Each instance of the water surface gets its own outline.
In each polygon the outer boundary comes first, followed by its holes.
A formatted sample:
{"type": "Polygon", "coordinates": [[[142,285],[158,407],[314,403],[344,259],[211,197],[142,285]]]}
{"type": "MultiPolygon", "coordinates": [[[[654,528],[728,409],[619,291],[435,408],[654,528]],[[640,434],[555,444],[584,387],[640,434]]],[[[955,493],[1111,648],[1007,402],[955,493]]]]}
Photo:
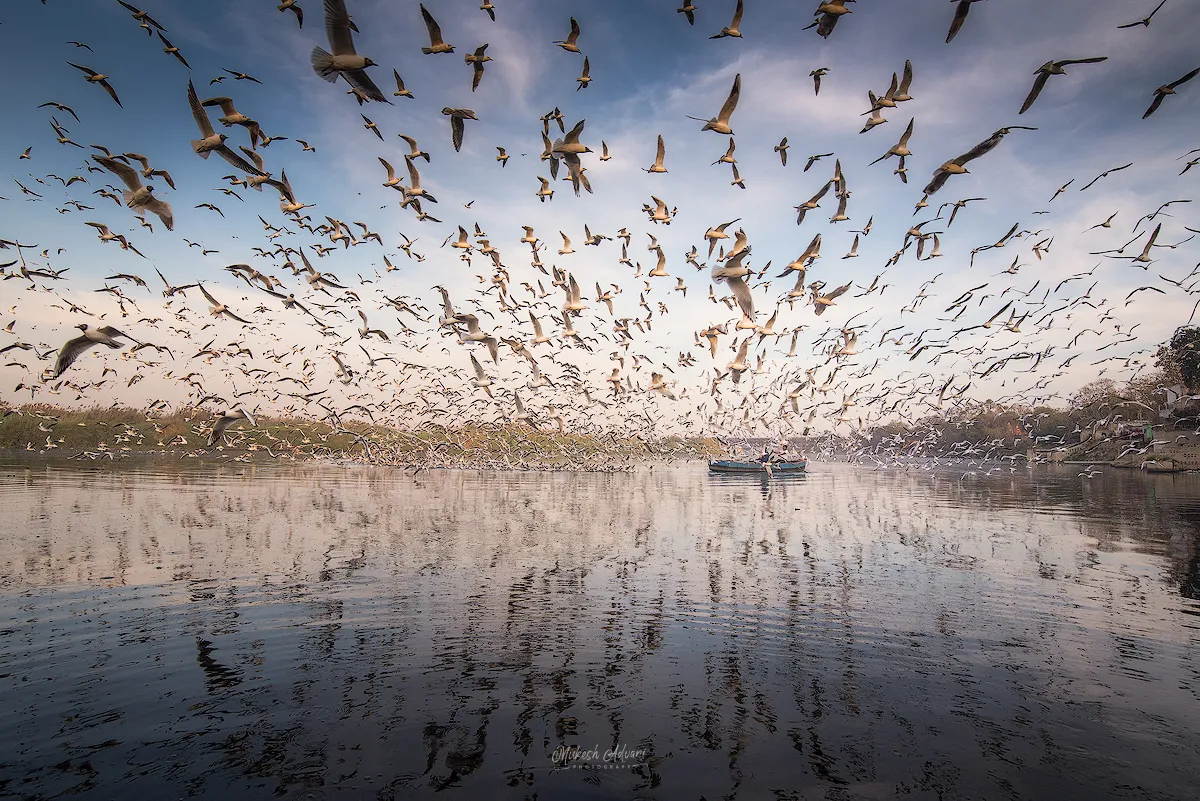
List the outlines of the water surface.
{"type": "Polygon", "coordinates": [[[605,474],[388,470],[311,464],[197,464],[155,460],[94,464],[10,457],[0,459],[0,763],[0,797],[47,798],[83,793],[98,798],[558,798],[1003,799],[1195,798],[1200,767],[1200,477],[1111,472],[1089,480],[1070,467],[995,472],[956,468],[892,470],[818,463],[807,477],[773,481],[707,475],[702,464],[605,474]]]}

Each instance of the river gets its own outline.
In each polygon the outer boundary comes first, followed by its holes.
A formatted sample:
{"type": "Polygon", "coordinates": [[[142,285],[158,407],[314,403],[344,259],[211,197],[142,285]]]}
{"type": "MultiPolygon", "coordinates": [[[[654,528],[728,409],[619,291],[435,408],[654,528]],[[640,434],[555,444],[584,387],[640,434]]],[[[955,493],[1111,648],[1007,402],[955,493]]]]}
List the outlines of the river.
{"type": "Polygon", "coordinates": [[[308,463],[196,463],[155,458],[93,463],[9,455],[0,464],[0,797],[197,798],[558,798],[1001,799],[1194,798],[1200,774],[1200,476],[1107,471],[1090,479],[1070,466],[985,468],[926,464],[903,469],[817,463],[797,478],[709,477],[702,463],[646,467],[627,473],[413,471],[308,463]]]}

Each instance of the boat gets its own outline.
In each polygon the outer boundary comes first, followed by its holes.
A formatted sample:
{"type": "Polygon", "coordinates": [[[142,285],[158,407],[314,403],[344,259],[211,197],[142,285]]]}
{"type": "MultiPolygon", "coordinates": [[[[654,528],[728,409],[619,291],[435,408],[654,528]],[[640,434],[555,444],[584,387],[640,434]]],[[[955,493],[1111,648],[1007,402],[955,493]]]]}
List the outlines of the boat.
{"type": "Polygon", "coordinates": [[[708,462],[709,471],[717,473],[773,474],[790,474],[805,473],[807,464],[807,460],[773,462],[767,465],[759,461],[744,461],[717,459],[713,459],[708,462]]]}

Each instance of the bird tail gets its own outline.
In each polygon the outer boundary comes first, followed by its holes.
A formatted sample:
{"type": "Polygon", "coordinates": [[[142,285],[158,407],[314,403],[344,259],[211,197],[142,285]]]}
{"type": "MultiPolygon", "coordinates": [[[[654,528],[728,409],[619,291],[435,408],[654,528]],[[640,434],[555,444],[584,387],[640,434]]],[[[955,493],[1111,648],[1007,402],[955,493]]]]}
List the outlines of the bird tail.
{"type": "Polygon", "coordinates": [[[201,158],[206,159],[210,156],[210,151],[203,151],[199,148],[205,143],[205,140],[191,140],[191,143],[194,150],[201,158]]]}
{"type": "Polygon", "coordinates": [[[331,54],[319,47],[314,47],[311,54],[311,64],[314,70],[326,81],[332,83],[336,81],[337,77],[337,72],[333,66],[333,58],[331,54]]]}

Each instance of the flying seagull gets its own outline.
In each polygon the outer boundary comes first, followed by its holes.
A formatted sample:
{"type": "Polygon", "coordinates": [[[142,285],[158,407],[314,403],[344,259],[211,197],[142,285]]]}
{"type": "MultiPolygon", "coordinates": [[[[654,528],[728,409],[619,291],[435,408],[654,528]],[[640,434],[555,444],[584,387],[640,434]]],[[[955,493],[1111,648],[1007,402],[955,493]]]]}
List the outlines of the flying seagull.
{"type": "Polygon", "coordinates": [[[1057,61],[1048,61],[1035,71],[1036,79],[1018,114],[1023,114],[1030,108],[1037,98],[1051,75],[1067,74],[1063,67],[1070,64],[1087,63],[1096,63],[1105,61],[1108,57],[1094,57],[1083,59],[1072,59],[1057,61]]]}
{"type": "Polygon", "coordinates": [[[333,54],[315,46],[311,54],[311,63],[314,70],[326,81],[333,84],[341,74],[358,97],[386,103],[390,103],[366,73],[365,68],[377,65],[372,60],[356,53],[351,33],[351,22],[343,0],[325,0],[326,32],[333,54]]]}

